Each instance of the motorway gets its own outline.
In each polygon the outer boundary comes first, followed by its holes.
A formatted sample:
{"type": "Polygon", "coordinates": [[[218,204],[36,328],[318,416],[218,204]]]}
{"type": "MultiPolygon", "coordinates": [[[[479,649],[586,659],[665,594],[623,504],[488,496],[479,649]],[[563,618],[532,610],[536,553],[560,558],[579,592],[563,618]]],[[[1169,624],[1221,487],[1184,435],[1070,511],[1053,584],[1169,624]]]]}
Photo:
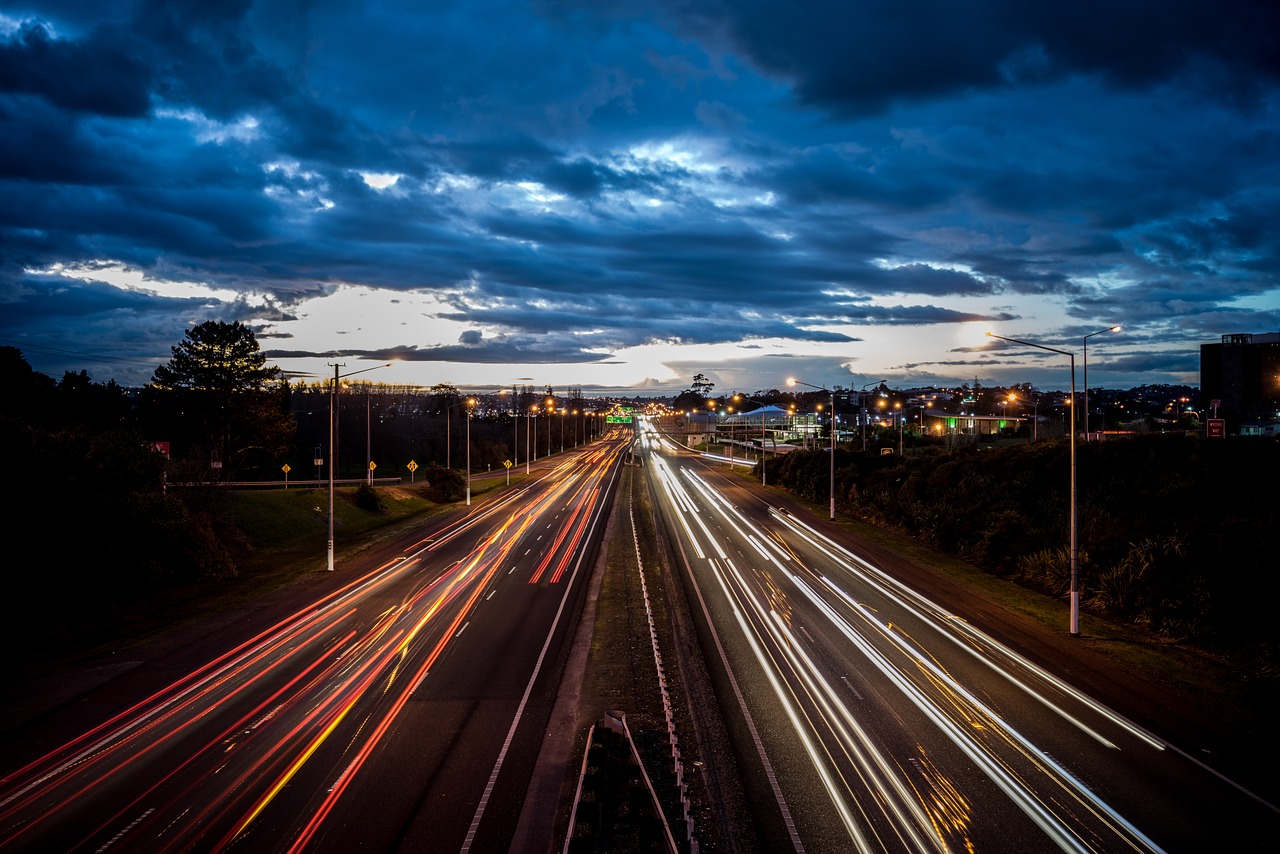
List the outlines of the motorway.
{"type": "Polygon", "coordinates": [[[1185,851],[1265,849],[1275,844],[1280,811],[1154,733],[1146,731],[904,585],[813,523],[770,504],[766,493],[646,426],[641,457],[687,577],[691,606],[701,622],[707,656],[769,851],[1185,851]]]}
{"type": "Polygon", "coordinates": [[[0,850],[9,851],[392,851],[493,851],[508,849],[557,687],[554,673],[602,535],[621,455],[631,447],[631,432],[617,432],[462,511],[433,520],[380,564],[337,579],[325,596],[275,618],[271,625],[177,674],[144,698],[87,698],[102,717],[50,749],[33,738],[31,753],[0,779],[0,850]]]}

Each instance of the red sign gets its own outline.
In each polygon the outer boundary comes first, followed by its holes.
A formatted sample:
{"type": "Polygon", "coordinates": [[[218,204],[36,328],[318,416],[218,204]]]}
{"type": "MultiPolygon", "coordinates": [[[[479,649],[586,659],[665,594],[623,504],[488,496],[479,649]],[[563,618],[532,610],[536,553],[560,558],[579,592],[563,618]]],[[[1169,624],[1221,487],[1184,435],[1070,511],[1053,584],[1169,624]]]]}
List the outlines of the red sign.
{"type": "Polygon", "coordinates": [[[153,450],[162,454],[168,459],[170,455],[169,450],[169,442],[151,442],[152,451],[153,450]]]}
{"type": "Polygon", "coordinates": [[[1225,419],[1218,419],[1212,418],[1206,420],[1206,437],[1211,438],[1224,438],[1226,435],[1226,424],[1225,419]]]}

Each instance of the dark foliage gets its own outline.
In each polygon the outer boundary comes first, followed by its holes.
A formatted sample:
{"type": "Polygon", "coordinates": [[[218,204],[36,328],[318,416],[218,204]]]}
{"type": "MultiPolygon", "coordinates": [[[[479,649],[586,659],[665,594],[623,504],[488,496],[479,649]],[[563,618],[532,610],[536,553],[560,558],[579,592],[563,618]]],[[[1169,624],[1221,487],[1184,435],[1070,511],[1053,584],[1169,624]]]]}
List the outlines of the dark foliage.
{"type": "Polygon", "coordinates": [[[96,385],[84,374],[68,373],[59,384],[31,370],[19,354],[0,353],[0,386],[5,392],[5,408],[0,414],[0,442],[6,450],[15,498],[6,508],[6,524],[11,534],[3,582],[13,601],[23,603],[3,625],[15,638],[37,629],[46,636],[53,632],[72,638],[83,624],[136,606],[155,590],[220,580],[236,574],[234,563],[214,532],[212,507],[202,492],[186,491],[180,496],[165,488],[166,458],[152,446],[144,427],[145,417],[115,384],[96,385]]]}
{"type": "Polygon", "coordinates": [[[376,488],[366,484],[362,484],[355,489],[354,502],[357,507],[367,512],[374,513],[381,513],[385,511],[385,506],[376,488]]]}
{"type": "Polygon", "coordinates": [[[433,501],[445,503],[459,500],[465,496],[466,482],[464,473],[453,469],[448,469],[434,464],[420,473],[429,487],[429,493],[433,501]]]}
{"type": "MultiPolygon", "coordinates": [[[[1186,435],[1150,435],[1077,445],[1077,514],[1082,600],[1091,610],[1142,625],[1175,639],[1186,639],[1227,650],[1247,650],[1271,659],[1280,648],[1280,632],[1271,614],[1280,589],[1275,557],[1280,540],[1280,503],[1274,495],[1280,472],[1280,443],[1264,439],[1205,440],[1186,435]]],[[[1000,448],[975,447],[905,457],[836,452],[836,495],[839,508],[867,521],[896,529],[994,572],[1053,594],[1066,590],[1068,574],[1070,461],[1068,442],[1054,441],[1000,448]]],[[[769,478],[811,501],[826,502],[828,452],[795,452],[770,463],[769,478]]]]}

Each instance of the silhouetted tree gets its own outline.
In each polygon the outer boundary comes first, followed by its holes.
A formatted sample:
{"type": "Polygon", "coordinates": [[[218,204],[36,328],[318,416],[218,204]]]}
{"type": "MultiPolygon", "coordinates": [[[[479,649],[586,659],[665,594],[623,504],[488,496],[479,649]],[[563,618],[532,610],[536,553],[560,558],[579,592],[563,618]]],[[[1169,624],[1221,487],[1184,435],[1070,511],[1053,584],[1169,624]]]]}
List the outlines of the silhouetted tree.
{"type": "Polygon", "coordinates": [[[277,366],[268,366],[251,329],[238,322],[207,321],[187,330],[185,340],[171,348],[172,356],[168,364],[155,369],[152,388],[165,398],[155,403],[167,404],[169,418],[165,429],[172,429],[179,420],[194,431],[186,434],[186,455],[215,457],[223,463],[225,477],[238,470],[264,464],[264,459],[287,451],[293,442],[294,424],[287,408],[289,388],[277,366]]]}

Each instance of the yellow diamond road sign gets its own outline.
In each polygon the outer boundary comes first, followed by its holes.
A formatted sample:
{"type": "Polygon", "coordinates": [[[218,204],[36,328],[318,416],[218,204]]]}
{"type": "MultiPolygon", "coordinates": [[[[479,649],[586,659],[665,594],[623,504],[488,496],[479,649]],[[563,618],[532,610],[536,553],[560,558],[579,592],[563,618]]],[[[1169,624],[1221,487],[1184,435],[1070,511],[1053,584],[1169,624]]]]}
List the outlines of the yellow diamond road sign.
{"type": "Polygon", "coordinates": [[[411,472],[415,472],[418,467],[418,465],[415,460],[411,460],[407,465],[407,467],[411,472]]]}

